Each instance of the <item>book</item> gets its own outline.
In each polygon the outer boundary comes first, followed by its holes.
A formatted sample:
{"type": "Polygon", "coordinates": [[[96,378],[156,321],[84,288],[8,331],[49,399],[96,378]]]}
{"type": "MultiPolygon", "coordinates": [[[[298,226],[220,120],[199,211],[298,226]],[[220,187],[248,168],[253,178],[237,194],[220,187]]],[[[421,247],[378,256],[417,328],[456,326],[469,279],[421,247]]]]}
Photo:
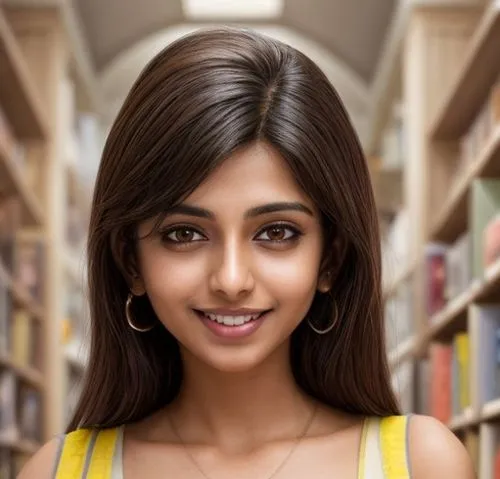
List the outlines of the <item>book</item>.
{"type": "Polygon", "coordinates": [[[500,258],[500,214],[497,214],[488,222],[485,228],[484,235],[484,244],[483,248],[484,252],[484,267],[486,268],[500,258]]]}
{"type": "Polygon", "coordinates": [[[489,102],[490,106],[489,111],[490,112],[489,119],[490,125],[495,126],[500,125],[500,81],[493,86],[490,95],[489,102]]]}
{"type": "Polygon", "coordinates": [[[44,268],[44,247],[42,241],[37,239],[16,235],[14,277],[30,294],[35,300],[41,303],[43,300],[43,285],[42,276],[44,268]]]}
{"type": "Polygon", "coordinates": [[[394,106],[389,124],[384,133],[382,139],[381,158],[382,156],[382,167],[385,169],[399,169],[404,167],[406,152],[407,153],[403,103],[397,101],[394,106]]]}
{"type": "Polygon", "coordinates": [[[452,347],[448,344],[435,343],[430,346],[429,352],[431,365],[430,406],[430,414],[445,424],[448,424],[452,416],[451,405],[452,407],[451,387],[452,347]]]}
{"type": "Polygon", "coordinates": [[[401,410],[406,414],[410,413],[414,410],[415,402],[414,394],[415,394],[415,361],[406,361],[399,365],[392,378],[392,385],[394,392],[398,399],[400,404],[401,410]]]}
{"type": "Polygon", "coordinates": [[[19,429],[21,438],[37,442],[41,442],[40,411],[40,393],[28,387],[21,387],[19,393],[18,411],[19,423],[19,429]]]}
{"type": "Polygon", "coordinates": [[[465,331],[454,336],[454,352],[456,355],[456,359],[458,371],[458,402],[460,410],[461,411],[465,410],[470,404],[469,389],[470,391],[469,372],[469,334],[465,331]]]}
{"type": "Polygon", "coordinates": [[[14,312],[12,322],[12,358],[15,363],[21,366],[29,366],[31,362],[31,355],[33,347],[33,341],[31,327],[31,319],[29,313],[21,309],[16,309],[14,312]]]}
{"type": "Polygon", "coordinates": [[[437,313],[445,306],[447,301],[446,296],[446,246],[439,244],[429,244],[425,250],[425,273],[426,295],[426,306],[427,314],[431,316],[437,313]]]}
{"type": "Polygon", "coordinates": [[[18,198],[14,197],[0,198],[0,260],[4,268],[9,272],[13,271],[14,260],[15,238],[15,232],[19,229],[21,222],[21,204],[18,198]]]}
{"type": "Polygon", "coordinates": [[[10,351],[11,312],[11,296],[7,280],[5,276],[1,276],[0,279],[0,356],[7,356],[10,351]]]}
{"type": "Polygon", "coordinates": [[[415,398],[416,402],[414,411],[419,414],[429,415],[431,409],[430,405],[431,377],[431,363],[430,359],[423,358],[417,362],[415,369],[416,396],[415,398]]]}
{"type": "Polygon", "coordinates": [[[498,377],[500,376],[498,364],[498,338],[497,334],[500,327],[500,306],[495,304],[472,305],[470,309],[470,340],[476,350],[472,356],[474,360],[471,364],[471,375],[475,380],[476,387],[471,389],[471,402],[475,411],[479,412],[485,404],[498,398],[498,377]]]}
{"type": "Polygon", "coordinates": [[[500,180],[488,178],[477,178],[473,181],[470,199],[470,206],[469,210],[472,240],[472,253],[473,279],[482,279],[484,272],[484,233],[487,226],[500,210],[500,180]]]}
{"type": "Polygon", "coordinates": [[[386,342],[389,353],[403,342],[412,336],[414,332],[414,325],[412,312],[413,310],[413,300],[412,287],[410,281],[403,281],[399,286],[391,297],[387,299],[385,309],[385,320],[386,342]]]}
{"type": "Polygon", "coordinates": [[[500,398],[500,326],[495,329],[495,384],[496,388],[495,389],[495,397],[500,398]]]}
{"type": "Polygon", "coordinates": [[[500,479],[500,445],[496,450],[493,460],[494,464],[493,467],[494,475],[494,479],[500,479]]]}
{"type": "Polygon", "coordinates": [[[457,346],[455,341],[452,346],[453,347],[452,358],[452,416],[456,417],[460,415],[462,411],[462,408],[460,402],[460,384],[459,363],[458,359],[457,346]]]}
{"type": "Polygon", "coordinates": [[[445,296],[447,301],[450,301],[468,289],[472,281],[471,263],[472,259],[471,236],[468,231],[459,237],[451,246],[446,249],[446,291],[445,296]]]}
{"type": "Polygon", "coordinates": [[[17,425],[16,402],[17,381],[13,372],[5,369],[0,371],[0,435],[4,437],[14,438],[17,437],[17,425]]]}

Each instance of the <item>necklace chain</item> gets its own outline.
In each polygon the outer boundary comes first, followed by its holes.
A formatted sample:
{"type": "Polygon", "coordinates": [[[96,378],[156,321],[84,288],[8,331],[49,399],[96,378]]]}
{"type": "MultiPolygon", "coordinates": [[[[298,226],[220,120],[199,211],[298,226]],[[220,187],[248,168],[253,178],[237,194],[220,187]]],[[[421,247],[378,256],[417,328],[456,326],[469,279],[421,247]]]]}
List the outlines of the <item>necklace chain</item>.
{"type": "MultiPolygon", "coordinates": [[[[299,435],[295,439],[293,444],[285,457],[269,476],[265,479],[272,479],[280,472],[295,450],[308,433],[316,415],[317,407],[316,403],[305,426],[299,435]]],[[[168,414],[168,420],[173,431],[189,458],[201,475],[206,479],[212,479],[203,469],[190,451],[187,445],[183,440],[173,423],[170,414],[168,414]]]]}

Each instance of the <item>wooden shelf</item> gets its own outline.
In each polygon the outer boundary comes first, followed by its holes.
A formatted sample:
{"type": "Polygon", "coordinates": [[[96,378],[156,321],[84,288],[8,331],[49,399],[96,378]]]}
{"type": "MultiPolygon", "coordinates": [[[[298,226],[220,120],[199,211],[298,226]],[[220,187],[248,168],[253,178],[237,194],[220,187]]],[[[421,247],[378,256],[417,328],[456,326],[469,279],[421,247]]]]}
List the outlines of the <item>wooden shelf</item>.
{"type": "Polygon", "coordinates": [[[473,287],[474,291],[474,301],[479,303],[484,302],[490,302],[492,301],[497,302],[500,295],[500,259],[487,268],[485,271],[483,280],[477,282],[473,287]]]}
{"type": "Polygon", "coordinates": [[[386,213],[393,214],[397,213],[401,209],[403,202],[403,170],[400,168],[393,168],[389,169],[381,169],[374,172],[372,181],[377,207],[377,208],[382,214],[386,213]]]}
{"type": "Polygon", "coordinates": [[[12,451],[30,455],[34,454],[42,445],[32,441],[21,439],[7,435],[0,434],[0,447],[3,448],[11,449],[12,451]]]}
{"type": "Polygon", "coordinates": [[[29,226],[39,226],[43,225],[43,212],[41,208],[40,203],[33,191],[28,188],[18,165],[16,165],[6,148],[4,143],[0,140],[0,188],[3,195],[14,195],[18,197],[22,204],[22,220],[24,225],[29,226]]]}
{"type": "Polygon", "coordinates": [[[455,432],[472,427],[478,426],[481,421],[481,417],[471,411],[473,410],[467,410],[460,415],[453,418],[448,424],[449,429],[455,432]]]}
{"type": "Polygon", "coordinates": [[[82,286],[84,278],[83,269],[81,265],[80,257],[67,246],[63,250],[64,264],[65,270],[69,279],[76,285],[80,287],[82,286]]]}
{"type": "Polygon", "coordinates": [[[487,269],[483,279],[474,281],[467,291],[450,301],[448,305],[441,311],[436,314],[430,319],[428,327],[423,336],[423,343],[426,344],[434,340],[441,341],[449,340],[456,332],[465,330],[467,325],[467,308],[473,303],[477,303],[493,301],[497,301],[500,294],[500,260],[498,260],[487,269]]]}
{"type": "Polygon", "coordinates": [[[460,234],[466,231],[468,220],[468,196],[471,185],[474,179],[478,177],[493,177],[500,176],[500,126],[497,126],[481,153],[479,157],[461,177],[456,183],[452,189],[448,199],[438,215],[431,230],[430,241],[450,243],[457,239],[460,234]]]}
{"type": "Polygon", "coordinates": [[[69,365],[80,372],[82,372],[85,370],[87,363],[87,358],[82,349],[81,344],[75,343],[71,343],[66,345],[64,350],[65,358],[69,365]]]}
{"type": "Polygon", "coordinates": [[[15,136],[20,140],[45,139],[48,133],[48,124],[40,99],[31,79],[28,67],[24,60],[22,52],[0,8],[0,105],[13,129],[15,136]]]}
{"type": "Polygon", "coordinates": [[[445,341],[450,339],[457,332],[466,330],[467,324],[467,310],[469,305],[476,298],[476,288],[472,287],[452,300],[445,306],[443,310],[437,313],[430,318],[428,327],[423,336],[423,343],[427,344],[431,341],[445,341]]]}
{"type": "Polygon", "coordinates": [[[487,421],[495,420],[500,419],[500,398],[489,402],[483,406],[481,414],[481,420],[486,422],[487,421]]]}
{"type": "Polygon", "coordinates": [[[455,417],[448,423],[448,427],[454,432],[473,427],[476,427],[482,423],[493,421],[500,419],[500,398],[499,398],[485,404],[482,408],[480,414],[474,413],[470,408],[460,415],[455,417]]]}
{"type": "Polygon", "coordinates": [[[22,308],[26,309],[34,318],[40,321],[43,321],[45,317],[45,310],[33,299],[28,291],[24,287],[14,280],[2,264],[0,262],[0,278],[3,284],[5,284],[12,294],[14,303],[22,308]]]}
{"type": "Polygon", "coordinates": [[[401,271],[396,273],[393,280],[388,284],[384,290],[384,296],[386,299],[391,296],[394,295],[397,290],[401,285],[404,282],[415,272],[416,266],[416,261],[411,261],[399,270],[401,271]]]}
{"type": "Polygon", "coordinates": [[[389,352],[388,359],[390,368],[393,369],[401,364],[414,355],[417,342],[415,336],[411,336],[405,340],[393,350],[389,352]]]}
{"type": "Polygon", "coordinates": [[[5,355],[0,355],[0,366],[2,366],[13,371],[16,376],[25,382],[29,385],[39,390],[43,390],[43,378],[42,374],[38,371],[31,367],[18,365],[9,357],[5,355]]]}
{"type": "Polygon", "coordinates": [[[463,67],[448,97],[446,97],[443,106],[439,111],[430,131],[431,138],[435,140],[455,140],[464,134],[483,105],[492,86],[500,74],[499,50],[500,46],[500,1],[492,1],[486,10],[472,39],[470,48],[466,55],[463,67]]]}

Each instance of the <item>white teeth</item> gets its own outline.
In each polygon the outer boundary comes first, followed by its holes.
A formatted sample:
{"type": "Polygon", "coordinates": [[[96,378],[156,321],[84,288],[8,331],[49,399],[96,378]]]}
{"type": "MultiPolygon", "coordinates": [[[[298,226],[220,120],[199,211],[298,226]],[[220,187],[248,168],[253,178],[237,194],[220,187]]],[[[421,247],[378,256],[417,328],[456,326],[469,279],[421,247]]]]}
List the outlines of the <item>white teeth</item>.
{"type": "Polygon", "coordinates": [[[242,325],[250,321],[259,317],[261,313],[250,315],[241,315],[235,316],[223,315],[219,315],[211,313],[205,313],[205,316],[209,318],[210,320],[218,322],[219,324],[223,324],[229,326],[237,326],[242,325]]]}
{"type": "Polygon", "coordinates": [[[237,316],[234,320],[234,325],[239,325],[244,324],[245,320],[245,317],[243,316],[237,316]]]}

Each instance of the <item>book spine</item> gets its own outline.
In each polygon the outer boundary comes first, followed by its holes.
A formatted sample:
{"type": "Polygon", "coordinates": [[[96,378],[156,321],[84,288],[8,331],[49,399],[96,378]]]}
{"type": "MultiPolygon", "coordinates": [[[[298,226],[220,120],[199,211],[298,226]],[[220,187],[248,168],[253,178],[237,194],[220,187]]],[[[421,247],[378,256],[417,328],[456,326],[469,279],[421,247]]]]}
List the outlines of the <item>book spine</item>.
{"type": "Polygon", "coordinates": [[[431,397],[431,414],[446,425],[451,419],[451,407],[452,403],[451,392],[451,374],[452,348],[450,345],[438,344],[433,344],[430,349],[430,353],[432,368],[431,397]]]}

